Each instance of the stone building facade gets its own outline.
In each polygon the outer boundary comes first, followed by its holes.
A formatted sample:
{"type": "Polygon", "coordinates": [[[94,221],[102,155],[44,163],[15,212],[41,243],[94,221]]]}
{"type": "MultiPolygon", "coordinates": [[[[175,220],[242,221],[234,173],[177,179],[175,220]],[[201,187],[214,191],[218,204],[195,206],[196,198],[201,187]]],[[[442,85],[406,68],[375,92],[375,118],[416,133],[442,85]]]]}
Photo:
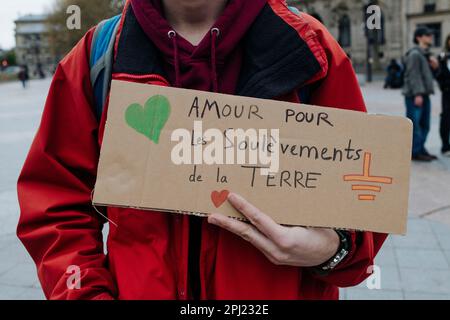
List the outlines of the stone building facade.
{"type": "Polygon", "coordinates": [[[54,70],[56,63],[55,58],[52,56],[48,45],[47,34],[46,15],[26,15],[18,18],[15,22],[16,28],[15,27],[16,49],[15,47],[17,63],[20,65],[27,65],[30,77],[39,77],[39,68],[46,74],[50,74],[54,70]]]}
{"type": "Polygon", "coordinates": [[[383,69],[391,59],[400,59],[405,52],[411,47],[414,30],[419,25],[425,25],[433,29],[435,33],[435,44],[433,51],[438,54],[443,48],[445,39],[450,32],[450,0],[444,0],[323,0],[291,0],[289,4],[316,17],[322,21],[341,44],[344,49],[351,56],[357,71],[365,68],[368,57],[368,47],[370,47],[372,60],[375,69],[383,69]],[[366,23],[365,10],[370,3],[377,4],[381,8],[382,16],[381,22],[382,28],[377,37],[378,41],[368,46],[365,29],[366,23]]]}

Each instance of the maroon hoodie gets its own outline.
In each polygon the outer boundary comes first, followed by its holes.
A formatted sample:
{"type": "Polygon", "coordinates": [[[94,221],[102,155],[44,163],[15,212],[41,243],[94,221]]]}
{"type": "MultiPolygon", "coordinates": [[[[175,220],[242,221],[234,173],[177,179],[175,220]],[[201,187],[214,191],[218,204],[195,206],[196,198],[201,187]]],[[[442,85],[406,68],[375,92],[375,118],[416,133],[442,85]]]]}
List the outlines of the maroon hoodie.
{"type": "Polygon", "coordinates": [[[164,16],[161,0],[131,0],[131,6],[138,21],[143,30],[152,41],[162,54],[165,70],[169,81],[173,86],[206,91],[213,91],[230,94],[234,94],[240,72],[242,57],[242,51],[239,43],[266,3],[266,0],[230,0],[221,15],[211,28],[211,32],[207,33],[199,44],[195,46],[174,31],[164,16]]]}

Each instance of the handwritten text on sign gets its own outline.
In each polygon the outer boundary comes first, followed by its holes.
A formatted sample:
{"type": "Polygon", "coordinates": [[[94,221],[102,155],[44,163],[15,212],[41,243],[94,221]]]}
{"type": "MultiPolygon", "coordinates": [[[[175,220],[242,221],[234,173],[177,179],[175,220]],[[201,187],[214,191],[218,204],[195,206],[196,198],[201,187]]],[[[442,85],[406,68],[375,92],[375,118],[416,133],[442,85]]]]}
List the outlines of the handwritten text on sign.
{"type": "Polygon", "coordinates": [[[94,197],[94,204],[177,212],[208,214],[217,211],[232,217],[243,218],[225,201],[230,191],[241,194],[281,224],[353,229],[402,234],[406,233],[406,226],[411,144],[411,125],[409,121],[398,117],[366,115],[362,113],[282,102],[123,82],[113,80],[108,116],[102,148],[94,197]]]}

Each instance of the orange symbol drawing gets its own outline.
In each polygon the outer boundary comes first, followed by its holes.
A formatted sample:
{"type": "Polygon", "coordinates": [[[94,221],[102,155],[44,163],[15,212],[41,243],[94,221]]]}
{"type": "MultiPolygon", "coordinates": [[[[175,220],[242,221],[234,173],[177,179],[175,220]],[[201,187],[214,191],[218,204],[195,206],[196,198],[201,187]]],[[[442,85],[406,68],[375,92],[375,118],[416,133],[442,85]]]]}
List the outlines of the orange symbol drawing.
{"type": "Polygon", "coordinates": [[[380,184],[393,184],[393,178],[389,177],[375,176],[371,176],[370,169],[371,168],[372,154],[370,153],[365,153],[364,157],[363,170],[363,174],[361,175],[357,174],[347,175],[344,176],[344,181],[348,182],[365,183],[373,183],[376,185],[360,184],[356,184],[352,185],[352,191],[361,191],[365,194],[359,194],[358,199],[361,201],[373,201],[376,199],[376,195],[372,194],[369,194],[369,192],[373,192],[380,193],[382,189],[380,184]]]}

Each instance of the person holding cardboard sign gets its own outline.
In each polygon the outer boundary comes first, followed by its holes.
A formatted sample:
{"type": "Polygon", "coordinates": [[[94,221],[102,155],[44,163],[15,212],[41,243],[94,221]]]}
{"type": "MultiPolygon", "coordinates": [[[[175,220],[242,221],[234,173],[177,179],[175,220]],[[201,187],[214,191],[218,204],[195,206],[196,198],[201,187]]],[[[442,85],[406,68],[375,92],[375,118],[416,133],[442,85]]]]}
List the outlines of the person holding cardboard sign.
{"type": "MultiPolygon", "coordinates": [[[[17,233],[36,263],[40,280],[47,298],[52,299],[299,299],[338,299],[338,288],[357,285],[369,276],[367,271],[386,238],[384,234],[305,228],[287,228],[276,224],[258,209],[258,203],[251,204],[234,193],[217,193],[218,200],[228,201],[250,219],[250,225],[213,215],[209,219],[155,212],[126,208],[106,207],[98,215],[91,202],[107,114],[103,112],[99,123],[95,116],[93,89],[89,83],[89,54],[94,33],[93,28],[59,65],[47,101],[40,128],[19,179],[18,186],[21,215],[17,233]],[[101,215],[109,219],[108,254],[104,254],[102,242],[102,228],[105,221],[101,215]],[[68,285],[74,265],[79,269],[79,290],[68,285]]],[[[364,103],[350,60],[322,24],[308,15],[292,10],[282,0],[195,0],[129,0],[125,6],[114,40],[112,79],[270,99],[276,99],[365,112],[364,103]]],[[[127,120],[136,130],[141,128],[138,115],[143,106],[133,105],[127,120]]],[[[162,181],[153,181],[173,197],[171,185],[162,181]]],[[[148,137],[156,144],[159,140],[158,131],[148,137]]],[[[119,178],[116,182],[119,186],[125,182],[119,178]]]]}

